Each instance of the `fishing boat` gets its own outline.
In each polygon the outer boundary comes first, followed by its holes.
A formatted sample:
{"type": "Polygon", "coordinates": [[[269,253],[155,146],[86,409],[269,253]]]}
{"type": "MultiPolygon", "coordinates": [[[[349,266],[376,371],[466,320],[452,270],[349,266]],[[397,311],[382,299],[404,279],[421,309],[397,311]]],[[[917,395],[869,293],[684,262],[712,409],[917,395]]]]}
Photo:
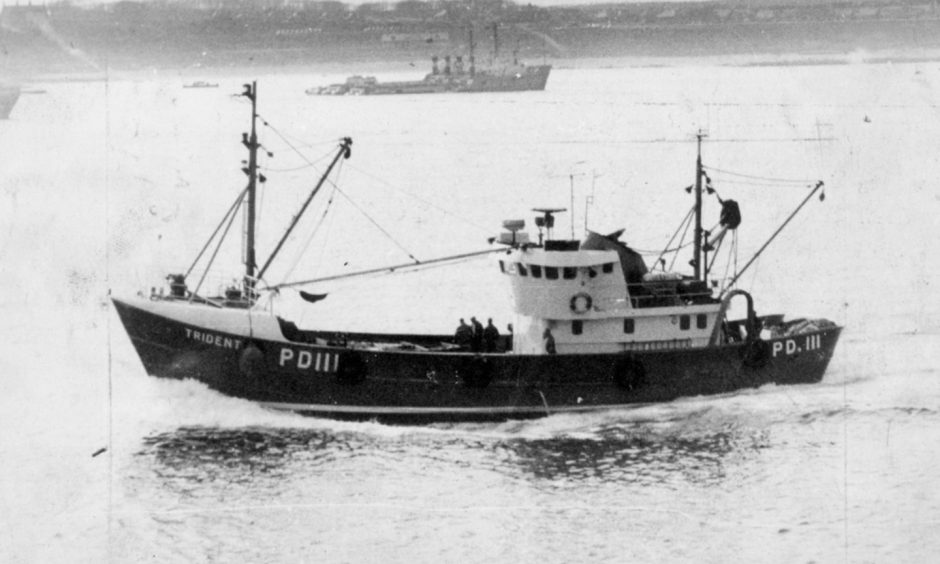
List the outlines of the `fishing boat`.
{"type": "Polygon", "coordinates": [[[384,95],[405,94],[540,91],[545,89],[552,67],[548,64],[528,65],[519,61],[517,53],[513,53],[513,61],[500,63],[497,25],[493,25],[494,52],[492,65],[487,68],[477,68],[472,28],[470,32],[470,49],[468,65],[464,64],[463,55],[452,57],[448,55],[443,56],[443,68],[439,65],[441,58],[435,55],[431,58],[432,70],[420,80],[381,82],[373,76],[353,75],[342,83],[310,88],[304,91],[309,95],[384,95]]]}
{"type": "Polygon", "coordinates": [[[0,119],[8,119],[22,92],[18,86],[12,86],[0,85],[0,119]]]}
{"type": "Polygon", "coordinates": [[[201,81],[195,81],[191,83],[185,84],[184,83],[183,88],[218,88],[218,83],[208,83],[210,82],[199,80],[201,81]]]}
{"type": "MultiPolygon", "coordinates": [[[[564,208],[535,208],[537,236],[526,231],[526,220],[508,219],[484,251],[368,270],[358,274],[425,266],[474,255],[493,254],[491,268],[498,269],[513,295],[514,333],[497,338],[487,329],[461,329],[455,334],[306,331],[276,309],[277,294],[331,279],[325,278],[268,284],[266,274],[291,232],[338,162],[352,156],[352,139],[343,138],[327,168],[261,267],[256,261],[256,191],[259,180],[256,128],[257,83],[252,83],[242,93],[251,103],[251,131],[242,135],[248,151],[246,185],[210,238],[212,243],[244,206],[244,273],[237,284],[214,296],[202,291],[202,277],[193,285],[189,272],[167,276],[168,288],[112,301],[147,373],[161,378],[194,379],[222,393],[273,408],[316,416],[391,421],[491,420],[540,417],[558,413],[607,410],[692,396],[726,393],[768,385],[820,383],[834,350],[842,328],[826,319],[787,319],[782,315],[757,315],[751,296],[736,281],[806,203],[823,189],[822,181],[808,187],[806,197],[747,264],[718,289],[707,283],[723,241],[735,239],[741,210],[734,200],[721,200],[718,228],[703,229],[703,195],[716,192],[702,165],[700,133],[694,183],[687,189],[696,202],[683,223],[687,231],[694,225],[692,242],[665,249],[677,253],[692,246],[691,274],[667,271],[660,260],[651,269],[637,251],[619,240],[622,233],[589,233],[581,240],[555,237],[554,222],[564,208]],[[740,318],[731,319],[732,302],[744,312],[740,318]]],[[[300,296],[314,305],[325,295],[300,290],[300,296]]]]}

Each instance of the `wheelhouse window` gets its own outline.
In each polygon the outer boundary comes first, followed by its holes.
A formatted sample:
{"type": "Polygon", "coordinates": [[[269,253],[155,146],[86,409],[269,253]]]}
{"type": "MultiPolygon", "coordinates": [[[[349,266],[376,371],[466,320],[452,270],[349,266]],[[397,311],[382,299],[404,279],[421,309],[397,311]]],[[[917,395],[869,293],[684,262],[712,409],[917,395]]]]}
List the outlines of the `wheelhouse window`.
{"type": "Polygon", "coordinates": [[[577,275],[577,269],[574,267],[563,267],[563,278],[568,280],[575,279],[577,275]]]}
{"type": "Polygon", "coordinates": [[[519,275],[524,277],[527,276],[527,270],[524,264],[518,262],[517,267],[519,275]]]}
{"type": "Polygon", "coordinates": [[[540,265],[536,265],[532,264],[534,265],[530,265],[530,271],[533,278],[541,278],[542,276],[542,268],[540,265]]]}
{"type": "Polygon", "coordinates": [[[613,272],[614,263],[606,263],[602,265],[602,269],[603,273],[608,274],[609,274],[613,272]]]}
{"type": "Polygon", "coordinates": [[[696,317],[696,325],[698,329],[706,329],[708,325],[707,320],[707,316],[704,314],[698,314],[696,317]]]}
{"type": "Polygon", "coordinates": [[[691,326],[691,320],[689,315],[681,315],[679,319],[680,329],[683,330],[689,330],[691,326]]]}
{"type": "Polygon", "coordinates": [[[626,334],[633,334],[635,331],[635,320],[631,318],[625,318],[623,321],[623,332],[626,334]]]}
{"type": "Polygon", "coordinates": [[[583,332],[583,320],[573,320],[572,323],[572,334],[577,335],[581,335],[583,332]]]}
{"type": "Polygon", "coordinates": [[[505,262],[501,260],[499,262],[500,271],[505,274],[506,273],[506,269],[505,262]]]}
{"type": "Polygon", "coordinates": [[[545,269],[545,275],[546,279],[557,280],[559,277],[559,272],[557,267],[551,267],[547,266],[545,269]]]}

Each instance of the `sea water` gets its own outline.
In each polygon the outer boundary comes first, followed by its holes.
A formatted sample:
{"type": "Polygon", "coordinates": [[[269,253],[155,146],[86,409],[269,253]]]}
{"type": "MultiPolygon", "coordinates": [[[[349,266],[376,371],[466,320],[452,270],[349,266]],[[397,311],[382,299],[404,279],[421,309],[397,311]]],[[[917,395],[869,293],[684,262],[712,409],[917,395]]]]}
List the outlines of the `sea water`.
{"type": "MultiPolygon", "coordinates": [[[[939,553],[940,490],[935,479],[940,437],[940,302],[936,294],[940,63],[736,67],[688,61],[668,66],[554,69],[545,92],[383,97],[310,97],[303,89],[345,78],[319,72],[234,71],[214,77],[218,89],[182,89],[185,79],[175,74],[110,75],[106,81],[42,83],[45,94],[22,96],[9,121],[0,122],[2,315],[0,370],[0,560],[7,562],[884,562],[928,562],[939,553]],[[534,239],[533,207],[561,207],[554,236],[625,230],[621,239],[646,252],[662,249],[691,206],[697,132],[705,134],[702,158],[719,196],[741,204],[738,269],[765,242],[819,180],[825,181],[825,202],[812,199],[741,279],[763,313],[827,317],[847,326],[825,378],[818,386],[765,387],[724,396],[522,422],[409,426],[335,422],[273,412],[214,392],[199,383],[147,377],[108,299],[151,290],[170,272],[185,272],[244,184],[242,132],[248,131],[249,104],[237,95],[250,80],[258,80],[263,173],[259,254],[263,260],[332,157],[340,137],[353,137],[353,155],[321,189],[309,212],[265,277],[271,282],[299,280],[486,249],[504,219],[525,219],[534,239]]],[[[460,317],[492,318],[502,328],[509,319],[510,300],[491,257],[442,267],[324,284],[327,300],[309,306],[284,289],[276,301],[303,326],[342,330],[451,332],[460,317]]],[[[239,275],[241,231],[236,221],[202,288],[214,292],[239,275]]],[[[717,222],[718,201],[706,195],[706,227],[717,222]]],[[[668,266],[686,271],[688,256],[666,257],[668,266]]]]}

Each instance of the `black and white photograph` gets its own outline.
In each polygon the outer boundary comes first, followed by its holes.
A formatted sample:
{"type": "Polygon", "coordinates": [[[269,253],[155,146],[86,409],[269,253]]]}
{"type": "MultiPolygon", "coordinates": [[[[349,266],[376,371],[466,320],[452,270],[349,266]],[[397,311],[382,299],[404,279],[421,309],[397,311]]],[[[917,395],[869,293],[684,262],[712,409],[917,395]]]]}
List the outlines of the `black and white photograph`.
{"type": "Polygon", "coordinates": [[[921,0],[0,0],[0,504],[0,563],[729,563],[934,562],[940,552],[940,371],[940,244],[940,1],[921,0]]]}

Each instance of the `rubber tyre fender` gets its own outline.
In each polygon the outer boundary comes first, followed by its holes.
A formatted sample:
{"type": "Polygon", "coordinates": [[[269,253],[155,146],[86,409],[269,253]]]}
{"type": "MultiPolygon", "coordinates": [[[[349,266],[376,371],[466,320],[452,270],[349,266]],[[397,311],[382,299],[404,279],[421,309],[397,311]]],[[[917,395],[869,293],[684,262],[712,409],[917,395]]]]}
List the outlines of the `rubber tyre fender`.
{"type": "Polygon", "coordinates": [[[614,383],[621,389],[628,391],[635,391],[645,386],[647,382],[647,372],[643,363],[638,359],[631,356],[620,360],[616,363],[613,376],[614,383]]]}
{"type": "Polygon", "coordinates": [[[475,356],[464,359],[457,369],[458,375],[466,387],[480,389],[486,388],[492,381],[494,372],[492,364],[486,357],[480,356],[475,356]]]}
{"type": "Polygon", "coordinates": [[[757,369],[765,367],[769,362],[771,354],[769,343],[760,339],[756,339],[745,344],[741,351],[741,355],[742,365],[748,368],[757,369]]]}
{"type": "Polygon", "coordinates": [[[239,356],[238,363],[239,370],[243,375],[253,377],[261,374],[264,366],[264,352],[262,347],[257,342],[249,341],[243,349],[239,356]]]}
{"type": "Polygon", "coordinates": [[[357,385],[362,383],[366,380],[368,373],[368,368],[365,361],[360,354],[348,352],[340,355],[339,362],[336,374],[336,379],[340,384],[349,385],[357,385]]]}

